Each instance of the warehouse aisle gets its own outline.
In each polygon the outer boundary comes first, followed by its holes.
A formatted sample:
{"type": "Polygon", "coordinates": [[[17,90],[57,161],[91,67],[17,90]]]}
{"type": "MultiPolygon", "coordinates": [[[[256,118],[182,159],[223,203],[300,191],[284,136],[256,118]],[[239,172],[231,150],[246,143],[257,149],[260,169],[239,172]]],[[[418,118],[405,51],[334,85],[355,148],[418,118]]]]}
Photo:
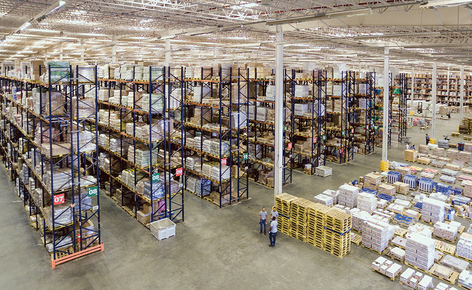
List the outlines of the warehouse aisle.
{"type": "MultiPolygon", "coordinates": [[[[8,181],[3,167],[0,171],[0,187],[4,189],[0,197],[0,246],[1,250],[0,279],[1,289],[60,289],[152,289],[164,287],[168,289],[288,289],[402,289],[398,282],[392,282],[386,278],[371,271],[371,263],[379,255],[354,245],[350,254],[342,259],[292,238],[278,234],[276,248],[268,247],[268,236],[260,235],[258,229],[258,213],[261,206],[270,207],[273,203],[273,190],[253,184],[250,189],[250,200],[238,205],[220,209],[190,194],[185,197],[186,221],[177,225],[177,236],[160,242],[151,236],[150,232],[129,216],[108,198],[102,197],[102,231],[105,244],[105,252],[59,266],[53,271],[50,267],[49,257],[39,242],[39,236],[29,225],[21,203],[13,192],[13,184],[8,181]]],[[[325,178],[310,176],[298,172],[294,173],[294,183],[285,187],[284,191],[297,196],[312,199],[314,195],[328,188],[335,189],[344,183],[379,168],[381,149],[377,147],[371,156],[356,155],[354,161],[346,165],[328,164],[333,170],[333,176],[325,178]]],[[[437,137],[455,131],[460,121],[457,113],[451,121],[438,121],[437,137]]],[[[413,128],[408,133],[415,145],[424,144],[425,131],[413,128]]],[[[393,142],[389,160],[403,160],[403,146],[393,142]]]]}

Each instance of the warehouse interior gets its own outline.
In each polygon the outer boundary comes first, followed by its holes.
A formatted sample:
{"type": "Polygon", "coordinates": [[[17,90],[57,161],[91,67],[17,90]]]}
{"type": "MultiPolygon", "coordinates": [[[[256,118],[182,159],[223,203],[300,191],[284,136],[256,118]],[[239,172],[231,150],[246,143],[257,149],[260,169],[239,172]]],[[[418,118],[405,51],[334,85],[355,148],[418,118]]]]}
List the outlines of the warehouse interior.
{"type": "Polygon", "coordinates": [[[172,287],[191,289],[241,288],[404,289],[472,289],[472,114],[472,67],[471,62],[472,0],[388,0],[384,1],[340,0],[299,1],[255,0],[176,1],[172,0],[103,0],[97,1],[5,0],[0,3],[0,186],[6,190],[0,195],[0,224],[2,256],[0,280],[6,289],[26,288],[117,289],[172,287]],[[259,230],[261,207],[270,212],[273,205],[279,212],[274,229],[268,217],[268,235],[259,230]],[[268,247],[272,229],[277,230],[275,247],[268,247]]]}

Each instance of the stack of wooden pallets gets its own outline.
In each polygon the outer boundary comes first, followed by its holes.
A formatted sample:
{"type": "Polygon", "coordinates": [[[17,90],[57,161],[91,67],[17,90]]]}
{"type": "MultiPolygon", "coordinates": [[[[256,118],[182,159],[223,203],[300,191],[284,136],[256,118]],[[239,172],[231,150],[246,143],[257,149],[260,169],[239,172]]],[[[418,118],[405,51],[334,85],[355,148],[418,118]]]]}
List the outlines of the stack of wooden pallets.
{"type": "Polygon", "coordinates": [[[306,207],[308,208],[307,213],[307,223],[306,238],[306,242],[315,246],[321,249],[324,249],[324,227],[326,220],[326,213],[330,208],[318,203],[311,203],[306,207]]]}
{"type": "Polygon", "coordinates": [[[290,218],[290,236],[291,236],[301,241],[306,242],[306,224],[307,210],[306,206],[308,205],[309,201],[305,199],[301,198],[293,199],[291,203],[290,218]]]}
{"type": "Polygon", "coordinates": [[[290,221],[289,219],[291,215],[291,204],[292,200],[294,200],[298,198],[294,196],[286,193],[283,193],[283,194],[276,196],[275,200],[276,202],[276,209],[279,214],[280,214],[278,218],[277,217],[278,225],[278,231],[279,231],[284,234],[289,235],[291,234],[290,227],[290,221]]]}
{"type": "Polygon", "coordinates": [[[352,219],[350,215],[338,209],[332,208],[326,214],[326,222],[324,232],[324,244],[325,250],[336,256],[341,257],[347,255],[350,251],[351,240],[350,231],[352,227],[352,219]]]}

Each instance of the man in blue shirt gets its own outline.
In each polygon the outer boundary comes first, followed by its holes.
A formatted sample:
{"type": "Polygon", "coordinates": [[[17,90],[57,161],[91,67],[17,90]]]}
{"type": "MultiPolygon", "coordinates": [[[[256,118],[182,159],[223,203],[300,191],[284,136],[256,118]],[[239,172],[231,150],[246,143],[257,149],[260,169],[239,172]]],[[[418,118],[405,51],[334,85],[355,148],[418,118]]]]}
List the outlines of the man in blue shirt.
{"type": "Polygon", "coordinates": [[[267,224],[266,220],[267,216],[267,211],[266,213],[265,207],[263,207],[259,214],[260,216],[260,234],[262,234],[262,229],[264,226],[264,233],[266,236],[266,224],[267,224]]]}
{"type": "Polygon", "coordinates": [[[278,224],[277,221],[276,217],[272,217],[272,220],[270,224],[269,235],[270,241],[270,245],[268,245],[272,247],[275,246],[276,241],[277,229],[278,224]]]}

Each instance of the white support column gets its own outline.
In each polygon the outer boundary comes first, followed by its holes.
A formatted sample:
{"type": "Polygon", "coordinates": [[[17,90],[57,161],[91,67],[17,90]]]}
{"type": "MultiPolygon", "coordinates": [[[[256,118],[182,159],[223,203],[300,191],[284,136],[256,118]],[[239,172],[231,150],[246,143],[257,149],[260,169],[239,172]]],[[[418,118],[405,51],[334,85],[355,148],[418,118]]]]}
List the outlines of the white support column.
{"type": "Polygon", "coordinates": [[[448,66],[447,75],[447,95],[446,93],[447,99],[449,99],[450,95],[450,71],[448,66]]]}
{"type": "Polygon", "coordinates": [[[84,59],[85,50],[84,47],[84,43],[83,39],[80,39],[81,51],[81,60],[83,63],[84,59]]]}
{"type": "Polygon", "coordinates": [[[276,196],[282,193],[283,177],[284,179],[283,170],[283,148],[284,144],[283,135],[283,121],[284,117],[283,110],[283,83],[284,79],[283,64],[283,33],[281,25],[277,25],[276,30],[276,65],[275,88],[275,157],[274,172],[275,170],[274,187],[274,195],[276,196]]]}
{"type": "Polygon", "coordinates": [[[465,92],[465,79],[464,66],[461,66],[460,69],[461,78],[460,81],[460,119],[462,122],[463,116],[463,107],[465,92]]]}
{"type": "Polygon", "coordinates": [[[170,39],[166,39],[165,42],[165,65],[166,67],[171,65],[172,57],[171,50],[171,46],[170,39]]]}
{"type": "Polygon", "coordinates": [[[382,157],[382,161],[387,161],[388,159],[387,153],[388,149],[388,142],[389,120],[389,48],[385,46],[384,53],[384,86],[383,91],[384,89],[383,106],[383,128],[382,157]]]}
{"type": "Polygon", "coordinates": [[[431,128],[432,126],[431,133],[431,138],[436,138],[435,132],[436,118],[436,113],[437,85],[437,63],[433,63],[432,82],[432,93],[431,91],[432,96],[431,100],[433,113],[432,111],[432,117],[431,128]]]}
{"type": "Polygon", "coordinates": [[[63,44],[61,41],[60,46],[60,61],[64,60],[63,59],[63,44]]]}
{"type": "Polygon", "coordinates": [[[117,59],[116,42],[116,37],[114,34],[112,37],[112,45],[113,43],[112,50],[112,63],[117,63],[117,59]]]}

